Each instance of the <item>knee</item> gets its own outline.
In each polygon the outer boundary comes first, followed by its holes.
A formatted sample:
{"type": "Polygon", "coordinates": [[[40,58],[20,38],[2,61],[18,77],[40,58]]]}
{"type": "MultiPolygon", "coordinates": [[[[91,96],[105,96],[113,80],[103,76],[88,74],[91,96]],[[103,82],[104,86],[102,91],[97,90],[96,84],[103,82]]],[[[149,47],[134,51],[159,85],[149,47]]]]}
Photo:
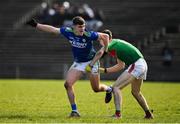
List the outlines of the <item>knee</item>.
{"type": "Polygon", "coordinates": [[[65,89],[73,88],[72,87],[72,85],[69,85],[71,84],[66,81],[64,84],[65,89]]]}
{"type": "Polygon", "coordinates": [[[134,91],[132,90],[131,92],[134,97],[136,97],[140,95],[140,92],[136,91],[134,91]]]}
{"type": "Polygon", "coordinates": [[[113,91],[114,93],[119,92],[120,89],[117,87],[113,87],[113,91]]]}
{"type": "Polygon", "coordinates": [[[68,83],[66,81],[64,84],[65,89],[68,89],[68,83]]]}
{"type": "Polygon", "coordinates": [[[99,89],[97,88],[93,88],[93,91],[96,93],[100,92],[99,91],[99,89]]]}

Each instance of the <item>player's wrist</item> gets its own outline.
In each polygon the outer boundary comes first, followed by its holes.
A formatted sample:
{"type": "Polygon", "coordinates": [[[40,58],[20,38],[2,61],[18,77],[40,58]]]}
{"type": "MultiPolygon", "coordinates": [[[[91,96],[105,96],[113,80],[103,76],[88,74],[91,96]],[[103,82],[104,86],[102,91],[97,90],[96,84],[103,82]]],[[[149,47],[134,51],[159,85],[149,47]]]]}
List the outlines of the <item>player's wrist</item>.
{"type": "Polygon", "coordinates": [[[104,68],[104,73],[107,73],[107,68],[104,68]]]}
{"type": "Polygon", "coordinates": [[[107,68],[102,68],[100,67],[99,69],[100,73],[107,73],[107,68]]]}
{"type": "Polygon", "coordinates": [[[36,21],[33,21],[31,24],[32,27],[36,28],[38,24],[36,21]]]}
{"type": "Polygon", "coordinates": [[[36,28],[38,24],[35,19],[32,19],[26,23],[28,25],[32,27],[36,28]]]}
{"type": "Polygon", "coordinates": [[[89,67],[93,68],[93,66],[90,62],[89,67]]]}

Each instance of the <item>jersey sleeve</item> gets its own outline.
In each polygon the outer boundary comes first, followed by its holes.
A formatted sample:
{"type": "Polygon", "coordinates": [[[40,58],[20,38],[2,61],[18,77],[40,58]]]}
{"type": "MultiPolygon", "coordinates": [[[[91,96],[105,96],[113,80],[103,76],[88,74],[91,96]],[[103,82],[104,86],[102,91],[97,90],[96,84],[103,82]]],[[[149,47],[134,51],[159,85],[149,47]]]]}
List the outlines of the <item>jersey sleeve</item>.
{"type": "Polygon", "coordinates": [[[91,36],[90,34],[91,38],[91,40],[95,41],[98,40],[99,35],[98,34],[97,32],[92,31],[90,32],[91,36]]]}
{"type": "Polygon", "coordinates": [[[71,32],[72,33],[73,32],[72,28],[68,27],[61,27],[60,29],[60,33],[68,39],[68,38],[71,32]]]}
{"type": "Polygon", "coordinates": [[[64,36],[66,37],[67,33],[66,31],[66,27],[61,27],[60,29],[60,33],[64,36]]]}

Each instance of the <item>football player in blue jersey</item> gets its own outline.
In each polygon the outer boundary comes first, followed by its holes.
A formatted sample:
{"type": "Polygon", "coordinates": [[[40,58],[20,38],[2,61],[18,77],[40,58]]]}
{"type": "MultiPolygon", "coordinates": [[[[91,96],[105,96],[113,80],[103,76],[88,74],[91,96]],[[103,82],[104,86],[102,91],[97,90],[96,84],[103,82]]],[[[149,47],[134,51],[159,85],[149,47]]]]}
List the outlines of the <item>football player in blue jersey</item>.
{"type": "Polygon", "coordinates": [[[68,39],[72,47],[72,51],[74,59],[74,61],[72,65],[68,71],[67,74],[66,80],[64,85],[66,89],[68,98],[71,105],[72,111],[70,115],[70,117],[80,117],[75,100],[75,96],[73,86],[77,80],[79,80],[83,74],[84,73],[86,73],[85,68],[86,68],[88,64],[92,69],[91,73],[87,73],[90,80],[91,86],[94,92],[101,92],[106,91],[106,93],[112,92],[112,88],[106,85],[102,84],[100,84],[100,75],[98,70],[99,66],[98,62],[92,66],[90,65],[89,65],[94,56],[95,56],[96,52],[94,49],[93,44],[94,41],[99,41],[102,46],[104,46],[104,49],[106,52],[109,40],[109,36],[107,34],[98,32],[91,31],[87,31],[85,27],[85,21],[82,17],[78,16],[77,16],[72,19],[73,25],[70,27],[62,27],[58,28],[48,25],[38,23],[37,21],[33,19],[29,20],[26,24],[36,28],[37,29],[46,32],[56,34],[61,34],[66,38],[68,39]]]}

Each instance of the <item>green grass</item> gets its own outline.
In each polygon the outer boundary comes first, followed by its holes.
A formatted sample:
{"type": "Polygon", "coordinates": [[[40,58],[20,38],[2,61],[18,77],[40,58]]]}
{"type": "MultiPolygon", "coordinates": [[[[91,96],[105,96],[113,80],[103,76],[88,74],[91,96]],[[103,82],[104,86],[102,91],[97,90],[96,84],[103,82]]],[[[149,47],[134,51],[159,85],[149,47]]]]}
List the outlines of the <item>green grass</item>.
{"type": "MultiPolygon", "coordinates": [[[[150,82],[145,82],[142,88],[142,91],[148,102],[150,107],[154,109],[154,113],[155,119],[151,120],[147,120],[143,119],[144,114],[142,110],[138,105],[135,100],[132,96],[130,90],[130,86],[124,89],[123,90],[123,108],[122,112],[123,118],[119,120],[108,117],[114,113],[114,105],[112,100],[110,104],[104,104],[104,97],[105,93],[94,93],[91,89],[90,85],[88,81],[78,81],[75,86],[76,97],[78,105],[78,108],[80,112],[82,117],[78,119],[72,119],[67,117],[71,111],[70,107],[63,84],[64,81],[60,80],[0,80],[0,122],[3,123],[13,122],[20,123],[26,122],[35,123],[35,122],[39,123],[43,122],[54,123],[67,123],[65,122],[81,123],[131,123],[180,123],[180,83],[176,83],[150,82]]],[[[108,85],[112,84],[109,81],[108,85]]],[[[105,81],[102,82],[105,83],[105,81]]]]}

